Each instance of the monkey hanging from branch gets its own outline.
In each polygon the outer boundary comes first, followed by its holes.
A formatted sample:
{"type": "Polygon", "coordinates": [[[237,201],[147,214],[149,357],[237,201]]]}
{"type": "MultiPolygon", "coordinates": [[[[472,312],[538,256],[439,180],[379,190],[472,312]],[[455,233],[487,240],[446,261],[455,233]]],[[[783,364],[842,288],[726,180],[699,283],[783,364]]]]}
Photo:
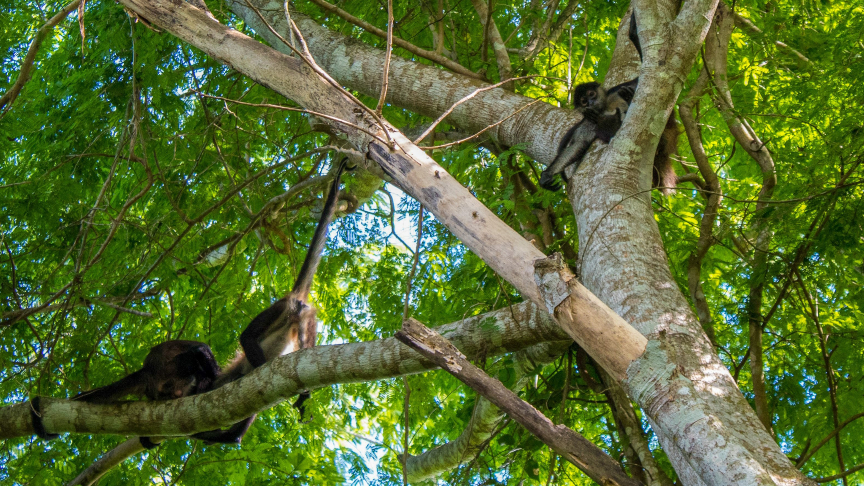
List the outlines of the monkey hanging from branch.
{"type": "MultiPolygon", "coordinates": [[[[567,131],[561,140],[555,160],[541,172],[539,186],[549,190],[557,190],[561,188],[561,184],[555,181],[555,176],[561,174],[562,178],[566,177],[564,171],[566,167],[575,164],[577,170],[592,143],[598,139],[608,144],[621,125],[638,86],[639,77],[606,90],[597,82],[583,83],[575,87],[573,99],[574,109],[583,115],[583,119],[567,131]]],[[[677,177],[672,167],[671,156],[677,153],[677,141],[680,133],[673,112],[669,117],[660,138],[654,159],[652,177],[652,187],[659,188],[664,195],[670,195],[676,184],[677,177]]],[[[630,20],[629,36],[642,60],[642,52],[637,29],[635,11],[630,20]]]]}
{"type": "MultiPolygon", "coordinates": [[[[242,377],[276,357],[301,349],[314,347],[317,334],[316,310],[308,301],[311,286],[325,246],[328,227],[333,218],[339,195],[341,176],[347,165],[347,158],[343,158],[334,169],[335,173],[317,226],[305,258],[292,289],[288,294],[257,315],[241,334],[240,339],[242,351],[223,371],[213,384],[215,389],[242,377]]],[[[193,437],[215,442],[239,442],[254,419],[254,415],[225,430],[216,430],[193,435],[193,437]]],[[[304,403],[310,396],[309,390],[300,393],[293,406],[300,412],[301,418],[304,414],[304,403]]]]}
{"type": "MultiPolygon", "coordinates": [[[[151,400],[174,399],[206,392],[236,380],[274,358],[297,350],[314,346],[317,332],[316,310],[308,302],[309,293],[326,241],[328,227],[334,216],[342,174],[348,161],[346,157],[338,164],[317,226],[305,258],[291,292],[256,316],[239,337],[243,351],[222,371],[207,344],[195,341],[172,340],[153,347],[145,358],[143,368],[110,384],[80,394],[72,399],[94,403],[114,403],[127,396],[143,396],[151,400]]],[[[224,430],[220,429],[191,435],[191,437],[213,443],[239,443],[255,418],[254,414],[224,430]]],[[[46,441],[58,435],[47,432],[42,421],[42,412],[39,397],[32,397],[30,405],[31,420],[35,434],[46,441]]],[[[309,391],[301,393],[294,405],[303,416],[303,404],[309,397],[309,391]]],[[[157,446],[147,437],[140,437],[142,447],[151,448],[157,446]]]]}

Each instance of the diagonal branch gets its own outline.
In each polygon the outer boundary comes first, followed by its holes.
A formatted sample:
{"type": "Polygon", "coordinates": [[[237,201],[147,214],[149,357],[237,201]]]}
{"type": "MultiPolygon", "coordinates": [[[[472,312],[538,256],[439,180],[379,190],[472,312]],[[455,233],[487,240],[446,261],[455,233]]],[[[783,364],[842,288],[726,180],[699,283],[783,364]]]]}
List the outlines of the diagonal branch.
{"type": "MultiPolygon", "coordinates": [[[[474,459],[488,443],[492,436],[496,433],[505,417],[505,413],[482,396],[478,396],[469,422],[462,434],[457,438],[418,455],[409,457],[407,463],[408,479],[412,482],[424,480],[441,474],[474,459]]],[[[551,342],[536,345],[514,354],[513,359],[516,376],[511,390],[517,391],[525,386],[535,369],[554,360],[567,350],[568,342],[551,342]]]]}
{"type": "Polygon", "coordinates": [[[557,426],[544,415],[504,386],[501,382],[491,377],[468,361],[450,342],[415,319],[410,318],[403,322],[402,330],[396,332],[396,338],[410,347],[448,372],[507,413],[513,419],[596,482],[605,485],[638,485],[642,484],[626,475],[617,462],[599,448],[576,432],[562,425],[557,426]]]}
{"type": "Polygon", "coordinates": [[[12,104],[18,96],[24,85],[28,82],[31,77],[34,62],[42,43],[51,31],[57,25],[70,14],[78,8],[82,0],[74,0],[56,14],[38,30],[28,49],[26,56],[22,62],[18,77],[12,85],[0,99],[0,114],[10,109],[12,104]]]}

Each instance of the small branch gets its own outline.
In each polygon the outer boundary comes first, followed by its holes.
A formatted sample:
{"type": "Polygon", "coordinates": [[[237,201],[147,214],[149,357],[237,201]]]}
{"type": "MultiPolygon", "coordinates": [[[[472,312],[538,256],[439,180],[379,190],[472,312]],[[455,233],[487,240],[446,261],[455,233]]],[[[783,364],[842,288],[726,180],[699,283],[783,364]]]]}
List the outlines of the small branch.
{"type": "Polygon", "coordinates": [[[193,90],[196,93],[204,97],[210,98],[241,105],[266,108],[271,108],[289,111],[293,111],[308,114],[348,126],[361,131],[381,142],[387,145],[387,142],[369,130],[350,122],[331,116],[325,114],[303,109],[263,103],[250,103],[208,94],[193,90]]]}
{"type": "MultiPolygon", "coordinates": [[[[33,308],[26,308],[15,311],[11,311],[0,315],[0,325],[5,325],[20,320],[24,316],[29,316],[39,313],[50,312],[58,309],[72,306],[103,305],[127,312],[133,314],[148,317],[153,317],[150,313],[132,310],[118,305],[114,303],[125,301],[125,297],[113,297],[111,298],[82,298],[73,302],[66,302],[59,304],[47,305],[43,304],[33,308]]],[[[158,294],[160,290],[153,290],[133,295],[129,300],[135,300],[149,298],[158,294]]]]}
{"type": "Polygon", "coordinates": [[[134,437],[125,441],[100,458],[71,481],[66,486],[89,486],[95,484],[103,475],[122,462],[127,458],[144,450],[138,437],[134,437]]]}
{"type": "MultiPolygon", "coordinates": [[[[484,57],[487,43],[491,44],[493,52],[495,56],[500,80],[504,80],[510,77],[512,70],[510,59],[506,47],[505,43],[492,17],[492,7],[491,2],[487,5],[486,0],[470,0],[476,11],[484,28],[483,51],[484,57]]],[[[503,88],[509,91],[513,91],[513,85],[509,84],[503,88]]]]}
{"type": "Polygon", "coordinates": [[[852,422],[864,416],[864,412],[861,412],[850,417],[843,422],[831,432],[827,435],[814,447],[801,456],[796,463],[796,467],[800,468],[804,464],[823,446],[833,437],[839,433],[846,426],[852,422]]]}
{"type": "Polygon", "coordinates": [[[10,109],[12,104],[18,96],[24,85],[28,82],[31,77],[31,72],[37,55],[42,43],[52,29],[71,13],[76,10],[81,2],[81,0],[75,0],[67,5],[40,28],[31,42],[26,55],[22,62],[18,77],[12,85],[0,99],[0,114],[10,109]]]}
{"type": "Polygon", "coordinates": [[[521,107],[502,119],[495,123],[490,125],[468,137],[451,143],[433,146],[418,147],[422,150],[438,150],[443,148],[460,144],[477,137],[483,133],[499,125],[526,109],[535,104],[543,101],[542,99],[538,99],[521,107]]]}
{"type": "Polygon", "coordinates": [[[698,107],[699,101],[708,89],[708,72],[703,69],[684,101],[680,106],[679,113],[690,146],[704,183],[702,188],[707,199],[699,227],[699,238],[688,260],[688,290],[695,305],[700,324],[711,342],[716,344],[713,322],[708,302],[703,290],[701,275],[702,263],[710,248],[715,242],[713,231],[722,198],[722,189],[717,176],[705,152],[699,127],[693,113],[694,109],[698,107]]]}
{"type": "Polygon", "coordinates": [[[379,115],[368,107],[349,91],[336,81],[325,71],[315,61],[301,32],[294,22],[289,17],[285,18],[288,23],[288,28],[292,33],[292,42],[290,42],[280,35],[272,25],[268,22],[259,9],[252,5],[249,0],[245,0],[246,6],[252,10],[267,29],[294,53],[327,83],[350,100],[361,110],[365,112],[374,119],[383,132],[388,146],[392,146],[392,142],[385,124],[379,115]],[[303,52],[294,47],[293,42],[295,34],[303,50],[303,52]]]}
{"type": "Polygon", "coordinates": [[[814,479],[818,483],[825,483],[835,481],[838,479],[844,479],[849,475],[858,471],[864,469],[864,463],[855,466],[839,474],[832,476],[822,478],[814,479]]]}
{"type": "Polygon", "coordinates": [[[382,88],[378,104],[376,108],[376,114],[381,116],[387,93],[389,76],[389,71],[391,62],[393,43],[393,26],[394,20],[392,0],[387,0],[388,14],[388,18],[386,44],[385,59],[383,70],[382,88]]]}
{"type": "Polygon", "coordinates": [[[617,462],[599,448],[579,434],[564,426],[556,426],[544,415],[504,386],[501,382],[492,378],[471,363],[450,342],[415,319],[410,318],[403,322],[403,328],[396,333],[395,337],[472,388],[479,394],[506,412],[509,416],[598,483],[605,485],[636,485],[643,484],[628,477],[617,462]]]}
{"type": "MultiPolygon", "coordinates": [[[[733,14],[735,25],[752,37],[764,37],[764,32],[760,29],[748,19],[743,17],[735,11],[733,14]]],[[[773,44],[782,52],[793,55],[803,62],[810,63],[811,61],[805,56],[802,53],[780,41],[773,41],[773,44]]]]}
{"type": "Polygon", "coordinates": [[[536,75],[530,75],[517,78],[507,79],[495,84],[478,89],[467,95],[456,102],[447,110],[443,113],[417,138],[413,142],[416,146],[429,135],[441,121],[451,114],[455,108],[473,98],[478,94],[484,91],[491,90],[511,81],[537,77],[536,75]]]}
{"type": "MultiPolygon", "coordinates": [[[[797,282],[800,287],[809,309],[809,316],[812,319],[817,330],[821,352],[823,358],[828,385],[830,401],[833,423],[835,430],[840,429],[839,410],[837,396],[837,387],[831,362],[831,354],[829,350],[828,337],[825,333],[819,317],[819,312],[818,301],[816,301],[807,287],[799,270],[796,269],[797,282]]],[[[842,444],[839,434],[835,434],[835,444],[836,454],[840,470],[845,471],[845,465],[842,444]]],[[[845,476],[841,476],[844,485],[848,484],[845,476]]]]}

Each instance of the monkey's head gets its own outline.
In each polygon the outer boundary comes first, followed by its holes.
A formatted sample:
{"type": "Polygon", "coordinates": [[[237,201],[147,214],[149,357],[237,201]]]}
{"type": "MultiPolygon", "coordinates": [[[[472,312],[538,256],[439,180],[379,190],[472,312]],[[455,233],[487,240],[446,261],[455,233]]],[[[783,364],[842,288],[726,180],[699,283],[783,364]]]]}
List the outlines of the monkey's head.
{"type": "Polygon", "coordinates": [[[179,398],[193,394],[197,387],[197,378],[194,376],[172,376],[168,375],[155,383],[152,390],[148,390],[148,398],[152,400],[167,400],[179,398]]]}
{"type": "Polygon", "coordinates": [[[151,368],[150,380],[146,385],[146,396],[151,400],[170,400],[196,394],[199,388],[199,383],[206,379],[199,370],[195,368],[193,364],[182,358],[175,358],[162,363],[155,369],[151,368]]]}
{"type": "Polygon", "coordinates": [[[195,394],[207,388],[211,378],[189,351],[191,342],[181,341],[170,341],[153,347],[144,362],[144,369],[149,378],[145,386],[145,395],[151,400],[169,400],[195,394]]]}
{"type": "Polygon", "coordinates": [[[587,111],[594,111],[598,112],[605,109],[606,101],[606,92],[598,82],[589,82],[577,85],[574,89],[573,96],[574,109],[583,113],[587,111]]]}

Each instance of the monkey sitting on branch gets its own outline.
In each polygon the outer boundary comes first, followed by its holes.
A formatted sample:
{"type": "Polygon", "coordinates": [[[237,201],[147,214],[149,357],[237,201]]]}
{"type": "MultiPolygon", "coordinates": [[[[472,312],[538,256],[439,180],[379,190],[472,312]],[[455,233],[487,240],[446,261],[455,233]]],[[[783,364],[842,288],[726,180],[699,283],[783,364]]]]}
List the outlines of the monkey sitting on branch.
{"type": "MultiPolygon", "coordinates": [[[[583,119],[566,132],[559,145],[558,152],[553,162],[542,171],[539,186],[549,190],[558,190],[562,185],[553,179],[560,173],[563,179],[565,167],[575,164],[577,170],[592,143],[598,139],[608,144],[621,125],[638,86],[639,77],[617,85],[607,90],[594,81],[575,86],[573,99],[574,109],[583,115],[583,119]]],[[[668,119],[655,153],[652,177],[652,187],[659,188],[664,195],[670,195],[676,184],[677,177],[672,167],[671,156],[677,153],[677,144],[680,133],[673,112],[668,119]]],[[[642,53],[634,13],[631,17],[629,35],[642,61],[642,53]]]]}

